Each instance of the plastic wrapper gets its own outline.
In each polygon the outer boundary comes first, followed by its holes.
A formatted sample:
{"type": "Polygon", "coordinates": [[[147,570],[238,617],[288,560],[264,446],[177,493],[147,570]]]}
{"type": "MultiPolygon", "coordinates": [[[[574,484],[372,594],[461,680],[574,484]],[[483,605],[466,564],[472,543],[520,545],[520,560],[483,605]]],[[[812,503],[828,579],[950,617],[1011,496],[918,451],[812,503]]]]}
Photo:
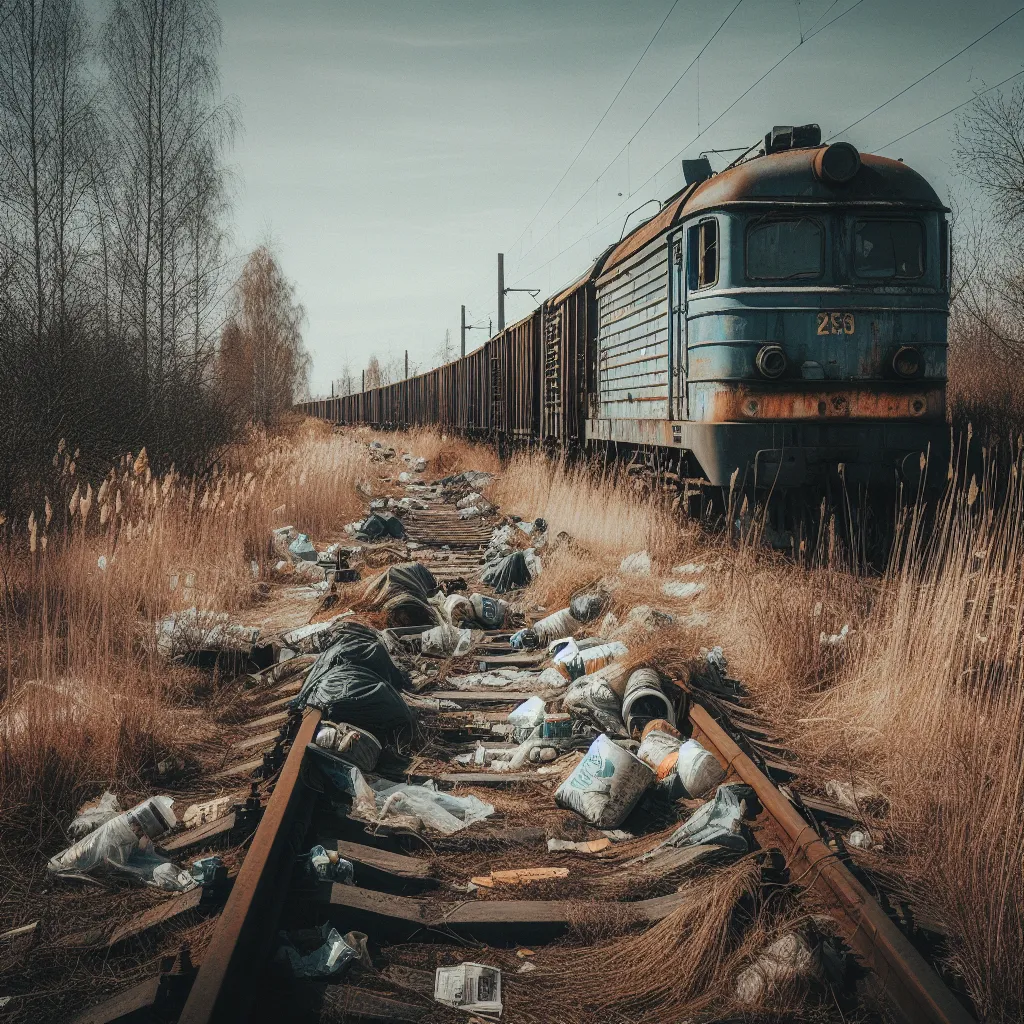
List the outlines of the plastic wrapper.
{"type": "Polygon", "coordinates": [[[603,595],[594,592],[575,595],[570,602],[569,611],[573,618],[581,623],[589,622],[595,619],[603,609],[605,602],[603,595]]]}
{"type": "Polygon", "coordinates": [[[532,628],[541,644],[546,644],[558,638],[568,637],[583,627],[582,623],[573,616],[569,608],[564,608],[536,622],[532,628]]]}
{"type": "Polygon", "coordinates": [[[655,777],[649,767],[632,754],[618,746],[607,735],[600,735],[594,741],[584,757],[555,793],[555,803],[559,806],[573,811],[597,828],[616,828],[623,822],[655,777]]]}

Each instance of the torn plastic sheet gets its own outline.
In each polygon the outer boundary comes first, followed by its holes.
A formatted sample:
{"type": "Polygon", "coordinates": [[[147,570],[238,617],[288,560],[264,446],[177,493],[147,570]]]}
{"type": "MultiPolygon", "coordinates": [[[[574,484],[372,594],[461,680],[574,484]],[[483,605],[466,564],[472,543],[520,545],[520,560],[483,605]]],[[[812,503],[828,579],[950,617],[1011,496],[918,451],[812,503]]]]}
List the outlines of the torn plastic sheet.
{"type": "Polygon", "coordinates": [[[306,534],[300,533],[288,546],[288,551],[294,560],[299,561],[310,561],[315,562],[317,559],[317,552],[315,547],[306,534]]]}
{"type": "Polygon", "coordinates": [[[408,675],[396,666],[383,635],[371,627],[358,623],[351,622],[344,625],[337,632],[330,646],[320,654],[310,669],[299,696],[316,687],[321,675],[343,663],[349,663],[368,668],[398,689],[408,688],[409,682],[408,675]]]}
{"type": "Polygon", "coordinates": [[[742,784],[719,785],[714,797],[694,812],[666,841],[666,845],[678,847],[705,845],[715,845],[741,853],[748,852],[748,843],[743,831],[742,821],[745,809],[744,801],[749,788],[742,784]]]}
{"type": "Polygon", "coordinates": [[[342,661],[317,675],[311,685],[312,670],[298,697],[289,706],[299,711],[308,706],[320,709],[326,718],[335,722],[346,722],[357,728],[365,728],[378,737],[387,737],[412,731],[414,717],[398,691],[386,680],[369,668],[346,661],[342,661]]]}
{"type": "Polygon", "coordinates": [[[472,795],[456,796],[436,790],[432,781],[420,785],[398,784],[384,779],[368,783],[359,768],[325,764],[322,755],[317,762],[332,783],[352,798],[351,815],[372,824],[385,824],[408,827],[418,830],[425,826],[446,835],[460,831],[477,821],[485,819],[494,813],[494,807],[472,795]]]}

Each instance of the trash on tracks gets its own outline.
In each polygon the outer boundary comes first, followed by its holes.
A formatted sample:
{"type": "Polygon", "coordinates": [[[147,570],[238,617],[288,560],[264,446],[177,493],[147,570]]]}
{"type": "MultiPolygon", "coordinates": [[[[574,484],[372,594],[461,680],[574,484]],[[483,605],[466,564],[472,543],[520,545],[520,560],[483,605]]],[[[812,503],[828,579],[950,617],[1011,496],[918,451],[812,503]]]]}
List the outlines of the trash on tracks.
{"type": "Polygon", "coordinates": [[[281,944],[274,957],[274,963],[284,968],[292,977],[305,979],[331,977],[339,974],[355,961],[370,960],[366,948],[368,938],[364,933],[352,931],[343,936],[330,923],[325,923],[320,930],[321,945],[305,955],[301,953],[287,933],[280,933],[281,944]]]}
{"type": "Polygon", "coordinates": [[[481,577],[482,581],[500,594],[527,586],[542,570],[541,560],[533,548],[524,550],[514,551],[495,561],[488,563],[481,577]]]}
{"type": "Polygon", "coordinates": [[[231,622],[227,614],[200,610],[194,606],[183,611],[174,612],[157,621],[155,627],[156,651],[167,660],[185,660],[199,664],[214,663],[223,657],[247,659],[262,667],[272,654],[269,648],[258,648],[260,630],[256,627],[246,627],[231,622]]]}
{"type": "Polygon", "coordinates": [[[466,628],[459,628],[449,625],[439,625],[423,632],[420,636],[421,651],[425,656],[442,657],[462,657],[469,653],[483,638],[483,632],[466,628]]]}
{"type": "Polygon", "coordinates": [[[369,543],[387,538],[402,540],[406,537],[406,531],[401,519],[391,514],[381,511],[374,511],[363,520],[354,522],[345,526],[345,531],[358,540],[369,543]]]}
{"type": "Polygon", "coordinates": [[[97,800],[88,802],[80,808],[78,814],[68,827],[68,832],[72,839],[79,840],[103,824],[122,813],[122,809],[115,794],[108,790],[103,793],[97,800]]]}
{"type": "Polygon", "coordinates": [[[48,873],[59,876],[64,875],[87,874],[98,869],[107,869],[133,876],[146,884],[169,891],[183,892],[197,885],[190,874],[177,868],[168,860],[156,854],[153,848],[153,840],[171,830],[177,823],[172,809],[173,799],[167,796],[155,796],[108,820],[66,849],[48,860],[48,873]]]}
{"type": "Polygon", "coordinates": [[[336,723],[322,720],[314,739],[316,746],[365,771],[372,771],[375,767],[382,751],[382,744],[372,733],[365,729],[360,729],[346,722],[336,723]]]}
{"type": "Polygon", "coordinates": [[[794,931],[783,935],[770,944],[754,961],[737,975],[735,987],[736,998],[742,1003],[754,1006],[762,1004],[764,1000],[780,989],[790,991],[796,986],[809,984],[820,979],[822,973],[820,964],[815,952],[801,933],[794,931]]]}
{"type": "Polygon", "coordinates": [[[681,794],[696,799],[703,798],[724,780],[725,772],[716,758],[695,739],[684,740],[669,720],[651,720],[644,729],[638,755],[655,773],[658,782],[666,784],[667,795],[674,799],[681,794]]]}
{"type": "Polygon", "coordinates": [[[616,828],[622,823],[654,779],[654,774],[646,764],[603,734],[595,739],[584,757],[554,795],[556,805],[575,812],[591,824],[599,828],[616,828]]]}
{"type": "Polygon", "coordinates": [[[750,788],[742,784],[719,785],[713,798],[694,811],[666,842],[668,846],[681,847],[705,845],[716,845],[738,853],[747,853],[749,845],[742,823],[746,812],[746,797],[750,788]]]}
{"type": "Polygon", "coordinates": [[[497,968],[470,962],[465,962],[457,966],[441,967],[436,968],[434,998],[436,1002],[468,1012],[494,1018],[500,1018],[503,1007],[501,997],[501,971],[497,968]]]}
{"type": "Polygon", "coordinates": [[[344,858],[335,850],[327,850],[323,845],[315,845],[305,857],[306,872],[318,881],[327,881],[345,884],[354,884],[355,868],[352,862],[344,858]]]}
{"type": "Polygon", "coordinates": [[[372,610],[384,611],[389,625],[396,626],[436,625],[441,623],[442,615],[430,600],[440,590],[435,576],[420,562],[406,562],[388,567],[384,572],[367,583],[362,596],[362,604],[372,610]]]}

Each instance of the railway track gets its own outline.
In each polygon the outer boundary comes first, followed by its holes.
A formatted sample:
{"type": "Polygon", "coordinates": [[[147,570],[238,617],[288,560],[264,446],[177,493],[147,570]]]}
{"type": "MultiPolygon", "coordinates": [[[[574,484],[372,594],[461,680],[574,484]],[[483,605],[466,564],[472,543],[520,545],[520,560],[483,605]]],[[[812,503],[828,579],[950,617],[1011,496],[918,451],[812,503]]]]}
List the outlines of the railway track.
{"type": "MultiPolygon", "coordinates": [[[[634,930],[664,920],[679,905],[678,880],[692,871],[715,871],[716,858],[704,846],[645,863],[637,855],[657,845],[640,836],[592,857],[548,852],[552,823],[573,815],[553,808],[552,794],[559,777],[533,769],[505,774],[452,770],[451,754],[476,742],[531,692],[449,690],[443,677],[416,691],[425,741],[417,754],[392,755],[382,769],[398,780],[433,780],[438,788],[495,799],[499,814],[446,838],[366,825],[340,810],[311,767],[310,745],[320,723],[320,711],[288,711],[311,659],[305,657],[266,673],[248,740],[236,745],[236,759],[219,773],[222,779],[253,787],[252,795],[224,817],[176,836],[164,849],[182,859],[248,840],[241,866],[209,885],[168,900],[126,922],[105,940],[110,950],[203,914],[216,923],[202,953],[186,949],[163,963],[160,974],[80,1014],[79,1024],[152,1021],[164,1024],[265,1021],[465,1021],[466,1016],[433,1002],[433,965],[469,960],[501,965],[507,993],[504,1020],[517,1020],[516,993],[530,984],[530,973],[517,973],[549,944],[561,942],[589,912],[628,910],[634,930]],[[368,935],[374,966],[357,966],[335,980],[285,980],[269,968],[282,931],[301,936],[325,924],[368,935]],[[570,877],[522,889],[474,891],[468,881],[486,867],[569,867],[570,877]],[[317,842],[355,865],[355,884],[310,881],[298,867],[302,855],[317,842]]],[[[785,757],[732,681],[696,685],[680,680],[674,694],[682,721],[728,772],[726,782],[741,782],[752,790],[747,822],[771,884],[793,887],[834,924],[855,1006],[881,1018],[936,1024],[967,1024],[974,1019],[932,966],[928,956],[928,930],[860,868],[842,844],[843,809],[780,788],[790,777],[785,757]]],[[[485,519],[462,521],[451,503],[434,498],[404,519],[413,554],[442,582],[478,572],[492,527],[485,519]]],[[[472,654],[481,669],[509,667],[540,673],[541,655],[510,651],[507,631],[491,630],[472,654]]],[[[394,631],[398,637],[419,632],[411,627],[394,631]]]]}

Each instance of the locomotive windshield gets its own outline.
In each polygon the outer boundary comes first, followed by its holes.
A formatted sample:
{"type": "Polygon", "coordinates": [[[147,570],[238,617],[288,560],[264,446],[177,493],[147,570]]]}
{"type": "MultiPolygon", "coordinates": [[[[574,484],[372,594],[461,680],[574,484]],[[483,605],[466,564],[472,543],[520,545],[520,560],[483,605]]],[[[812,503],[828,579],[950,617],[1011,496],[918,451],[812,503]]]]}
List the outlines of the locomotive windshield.
{"type": "Polygon", "coordinates": [[[805,218],[760,220],[751,224],[747,231],[746,246],[747,277],[756,280],[788,280],[800,278],[815,278],[821,275],[823,268],[824,233],[820,224],[815,219],[805,218]]]}
{"type": "Polygon", "coordinates": [[[857,222],[855,228],[855,271],[858,277],[876,279],[912,279],[921,277],[924,272],[924,243],[922,225],[917,221],[866,220],[857,222]]]}

